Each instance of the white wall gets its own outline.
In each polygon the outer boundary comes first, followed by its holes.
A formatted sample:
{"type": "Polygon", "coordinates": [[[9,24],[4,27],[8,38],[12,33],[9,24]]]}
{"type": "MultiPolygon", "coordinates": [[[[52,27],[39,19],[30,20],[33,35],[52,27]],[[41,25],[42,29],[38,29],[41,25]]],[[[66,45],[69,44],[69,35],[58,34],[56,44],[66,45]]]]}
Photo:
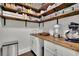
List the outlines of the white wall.
{"type": "Polygon", "coordinates": [[[30,28],[39,28],[39,24],[37,23],[27,22],[27,27],[30,28]]]}
{"type": "MultiPolygon", "coordinates": [[[[68,24],[69,26],[70,22],[74,22],[79,23],[79,15],[75,15],[75,16],[68,17],[60,19],[59,18],[59,23],[61,26],[62,32],[66,30],[67,28],[68,30],[68,24]]],[[[45,22],[44,29],[46,29],[48,32],[49,29],[53,29],[53,25],[57,24],[56,23],[56,20],[52,20],[54,21],[45,22]]]]}
{"type": "Polygon", "coordinates": [[[6,27],[15,27],[17,28],[20,27],[18,28],[25,27],[25,22],[24,21],[20,21],[12,20],[7,20],[6,18],[6,27]]]}
{"type": "MultiPolygon", "coordinates": [[[[18,40],[19,44],[19,54],[21,54],[31,50],[31,43],[30,34],[33,33],[38,32],[40,30],[35,28],[34,29],[28,28],[2,28],[0,34],[0,41],[5,40],[3,41],[7,41],[11,40],[9,41],[14,40],[18,40]],[[9,38],[11,39],[8,39],[9,38]]],[[[0,44],[1,44],[1,43],[0,42],[0,44]]]]}

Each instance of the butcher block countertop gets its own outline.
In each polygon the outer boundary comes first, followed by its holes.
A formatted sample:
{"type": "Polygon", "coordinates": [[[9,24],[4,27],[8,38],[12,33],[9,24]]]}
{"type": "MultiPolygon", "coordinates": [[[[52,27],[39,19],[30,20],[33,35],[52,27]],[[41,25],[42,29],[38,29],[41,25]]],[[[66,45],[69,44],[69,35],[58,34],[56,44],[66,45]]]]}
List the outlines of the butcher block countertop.
{"type": "Polygon", "coordinates": [[[40,38],[40,39],[48,41],[59,45],[65,47],[76,51],[79,52],[79,43],[76,43],[65,41],[64,38],[56,38],[52,36],[48,35],[47,36],[45,35],[40,35],[39,33],[37,34],[30,34],[33,36],[40,38]]]}

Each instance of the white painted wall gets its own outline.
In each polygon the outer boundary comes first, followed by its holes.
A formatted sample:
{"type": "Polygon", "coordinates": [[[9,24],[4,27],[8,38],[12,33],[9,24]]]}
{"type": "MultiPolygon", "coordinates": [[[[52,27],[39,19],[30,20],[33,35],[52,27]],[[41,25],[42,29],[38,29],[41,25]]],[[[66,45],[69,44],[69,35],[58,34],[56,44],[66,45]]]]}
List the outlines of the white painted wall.
{"type": "Polygon", "coordinates": [[[12,20],[7,20],[6,18],[6,26],[4,27],[14,27],[18,28],[25,27],[25,22],[24,21],[20,21],[12,20]]]}
{"type": "MultiPolygon", "coordinates": [[[[79,15],[75,15],[75,16],[68,17],[60,19],[59,20],[59,24],[61,25],[62,33],[66,30],[68,29],[68,24],[69,26],[70,22],[74,22],[79,23],[79,15]]],[[[44,26],[44,30],[45,28],[47,32],[49,29],[53,29],[53,24],[54,26],[56,24],[56,20],[52,20],[54,21],[45,22],[44,26]]]]}
{"type": "MultiPolygon", "coordinates": [[[[13,40],[13,39],[16,40],[14,39],[18,40],[19,44],[19,54],[21,54],[31,50],[31,45],[30,34],[33,33],[38,32],[40,30],[35,28],[34,29],[28,28],[7,28],[5,27],[1,29],[0,36],[0,41],[2,41],[5,37],[7,41],[7,39],[9,40],[13,40]],[[7,38],[12,38],[10,39],[7,38]]],[[[0,44],[1,44],[1,43],[0,42],[0,44]]]]}
{"type": "Polygon", "coordinates": [[[39,24],[37,23],[27,22],[27,27],[30,28],[39,28],[39,24]]]}

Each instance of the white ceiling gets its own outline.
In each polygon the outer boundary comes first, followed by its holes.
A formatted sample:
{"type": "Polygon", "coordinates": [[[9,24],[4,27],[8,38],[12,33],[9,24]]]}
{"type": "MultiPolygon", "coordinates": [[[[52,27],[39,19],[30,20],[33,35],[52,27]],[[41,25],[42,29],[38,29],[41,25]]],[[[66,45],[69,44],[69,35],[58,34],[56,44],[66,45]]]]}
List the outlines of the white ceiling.
{"type": "Polygon", "coordinates": [[[42,4],[43,3],[32,3],[32,7],[39,9],[41,8],[42,4]]]}

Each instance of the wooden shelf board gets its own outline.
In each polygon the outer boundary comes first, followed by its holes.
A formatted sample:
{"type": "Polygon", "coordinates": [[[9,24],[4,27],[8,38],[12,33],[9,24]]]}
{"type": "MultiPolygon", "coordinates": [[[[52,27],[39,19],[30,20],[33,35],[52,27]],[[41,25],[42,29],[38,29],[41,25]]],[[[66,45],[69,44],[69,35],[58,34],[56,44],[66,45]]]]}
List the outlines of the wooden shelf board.
{"type": "Polygon", "coordinates": [[[60,15],[56,17],[53,17],[49,19],[47,19],[43,21],[41,21],[41,23],[44,22],[50,21],[63,18],[72,16],[77,15],[79,14],[79,10],[78,10],[65,14],[60,15]]]}
{"type": "MultiPolygon", "coordinates": [[[[3,9],[7,11],[13,12],[17,13],[15,12],[19,12],[17,10],[4,6],[3,5],[3,9]]],[[[24,12],[20,12],[21,14],[24,13],[28,15],[29,16],[35,17],[37,18],[41,17],[33,14],[32,14],[24,12]]]]}
{"type": "Polygon", "coordinates": [[[7,11],[14,12],[15,12],[16,14],[17,10],[4,6],[2,6],[2,9],[7,11]]]}
{"type": "Polygon", "coordinates": [[[18,21],[16,20],[20,21],[24,21],[36,23],[39,23],[39,21],[35,21],[22,19],[13,17],[6,16],[0,15],[0,17],[5,18],[9,20],[10,18],[10,20],[14,20],[18,21]]]}
{"type": "Polygon", "coordinates": [[[33,14],[28,13],[24,12],[21,12],[28,15],[29,16],[34,16],[32,17],[40,18],[40,16],[33,14]]]}
{"type": "Polygon", "coordinates": [[[2,18],[4,18],[14,20],[22,21],[26,21],[26,20],[18,18],[6,16],[2,16],[2,18]]]}
{"type": "Polygon", "coordinates": [[[63,9],[75,4],[77,3],[64,3],[60,5],[50,10],[49,10],[46,12],[40,15],[41,17],[41,15],[45,16],[53,13],[63,9]]]}

